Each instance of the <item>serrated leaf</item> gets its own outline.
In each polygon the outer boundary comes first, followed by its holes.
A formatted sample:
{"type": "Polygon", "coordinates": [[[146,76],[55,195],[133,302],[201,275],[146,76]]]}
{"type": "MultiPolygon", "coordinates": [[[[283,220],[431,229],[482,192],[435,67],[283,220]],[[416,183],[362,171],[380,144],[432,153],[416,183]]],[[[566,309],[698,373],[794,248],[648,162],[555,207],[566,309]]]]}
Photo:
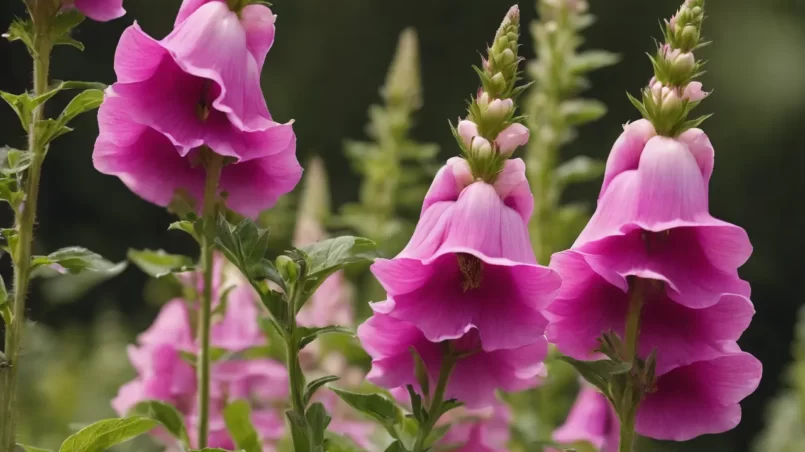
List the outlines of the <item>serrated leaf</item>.
{"type": "Polygon", "coordinates": [[[140,250],[130,249],[127,254],[127,258],[144,272],[152,277],[159,278],[173,273],[190,271],[194,262],[190,257],[182,255],[176,255],[167,253],[163,250],[140,250]]]}
{"type": "Polygon", "coordinates": [[[603,175],[605,168],[604,162],[585,156],[578,156],[558,166],[555,173],[558,184],[565,185],[591,181],[603,175]]]}
{"type": "Polygon", "coordinates": [[[31,55],[35,54],[33,36],[33,26],[30,20],[16,19],[10,24],[8,31],[2,36],[11,42],[18,40],[22,41],[26,46],[31,55]]]}
{"type": "Polygon", "coordinates": [[[40,136],[43,143],[49,143],[61,136],[72,131],[73,129],[62,124],[59,119],[46,119],[36,122],[35,127],[37,132],[40,136]]]}
{"type": "Polygon", "coordinates": [[[101,452],[115,445],[122,443],[142,434],[146,433],[158,425],[157,421],[148,418],[136,416],[126,418],[102,420],[84,428],[66,439],[60,448],[58,452],[101,452]]]}
{"type": "Polygon", "coordinates": [[[579,125],[584,124],[598,120],[606,114],[607,110],[606,105],[599,101],[590,99],[575,99],[562,102],[559,107],[560,113],[570,125],[579,125]]]}
{"type": "Polygon", "coordinates": [[[249,404],[246,400],[238,400],[228,405],[224,410],[223,416],[228,431],[237,448],[244,450],[246,452],[262,452],[262,445],[257,433],[252,424],[251,417],[251,410],[249,404]]]}
{"type": "Polygon", "coordinates": [[[588,361],[582,361],[566,356],[561,356],[560,359],[568,363],[574,367],[584,379],[595,386],[605,395],[612,400],[613,394],[611,393],[613,377],[629,372],[631,369],[631,364],[626,362],[620,363],[614,362],[610,360],[588,361]]]}
{"type": "Polygon", "coordinates": [[[330,375],[318,378],[308,383],[305,389],[303,396],[303,402],[307,405],[315,394],[316,391],[326,384],[332,382],[336,381],[340,379],[339,376],[330,375]]]}
{"type": "Polygon", "coordinates": [[[160,423],[165,430],[182,444],[183,448],[188,448],[190,444],[190,439],[181,414],[174,406],[157,400],[149,400],[138,403],[128,411],[127,415],[131,416],[136,415],[152,419],[160,423]]]}
{"type": "Polygon", "coordinates": [[[305,418],[293,411],[289,410],[285,412],[289,424],[295,452],[312,452],[310,435],[308,429],[307,421],[305,418]]]}
{"type": "Polygon", "coordinates": [[[326,334],[335,333],[348,335],[354,337],[356,333],[352,330],[343,326],[330,325],[332,326],[320,327],[300,327],[296,330],[297,340],[299,340],[300,348],[301,349],[308,345],[321,335],[326,334]]]}
{"type": "Polygon", "coordinates": [[[15,452],[50,452],[50,450],[36,447],[23,444],[17,443],[15,448],[15,452]]]}
{"type": "Polygon", "coordinates": [[[385,425],[392,425],[398,422],[402,418],[402,413],[395,403],[379,394],[365,394],[352,392],[330,387],[332,391],[348,404],[357,410],[379,421],[385,425]]]}
{"type": "Polygon", "coordinates": [[[319,275],[328,275],[349,264],[372,261],[378,257],[376,250],[376,244],[367,238],[348,236],[342,236],[317,242],[301,249],[308,257],[311,263],[311,267],[308,271],[308,277],[315,277],[319,275]]]}

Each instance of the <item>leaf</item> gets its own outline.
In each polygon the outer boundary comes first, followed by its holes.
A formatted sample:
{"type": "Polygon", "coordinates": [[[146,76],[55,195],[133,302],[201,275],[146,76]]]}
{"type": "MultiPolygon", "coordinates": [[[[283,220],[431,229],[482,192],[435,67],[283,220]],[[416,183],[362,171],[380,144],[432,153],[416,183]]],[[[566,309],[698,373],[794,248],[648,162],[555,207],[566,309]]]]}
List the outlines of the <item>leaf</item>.
{"type": "Polygon", "coordinates": [[[582,74],[613,65],[618,63],[621,59],[620,55],[604,50],[589,50],[581,53],[575,56],[570,63],[570,71],[576,74],[582,74]]]}
{"type": "Polygon", "coordinates": [[[74,28],[81,24],[85,19],[85,17],[82,13],[75,9],[66,9],[58,14],[53,21],[51,31],[53,36],[56,37],[69,33],[74,28]]]}
{"type": "Polygon", "coordinates": [[[59,119],[46,119],[36,122],[35,127],[37,132],[40,136],[43,143],[48,143],[63,135],[72,131],[73,129],[62,124],[59,119]]]}
{"type": "Polygon", "coordinates": [[[2,35],[6,39],[11,42],[18,40],[22,41],[26,45],[31,55],[35,54],[33,37],[34,35],[33,26],[30,20],[15,19],[10,25],[8,31],[2,35]]]}
{"type": "Polygon", "coordinates": [[[604,174],[605,164],[598,160],[585,156],[578,156],[559,166],[556,170],[557,181],[562,185],[567,185],[576,183],[587,182],[597,178],[604,174]]]}
{"type": "Polygon", "coordinates": [[[34,276],[48,278],[41,285],[43,297],[52,303],[66,303],[71,302],[85,295],[92,289],[103,282],[115,277],[122,273],[128,266],[128,262],[123,261],[113,265],[108,270],[102,271],[87,271],[76,274],[63,274],[49,267],[39,267],[34,276]]]}
{"type": "Polygon", "coordinates": [[[35,107],[34,106],[31,97],[26,93],[19,95],[12,94],[4,91],[0,91],[0,96],[14,111],[19,119],[23,128],[27,133],[32,120],[32,114],[35,107]]]}
{"type": "Polygon", "coordinates": [[[345,334],[354,337],[355,333],[352,329],[340,326],[333,325],[325,327],[313,327],[315,328],[300,327],[296,330],[297,340],[299,340],[300,348],[301,349],[308,345],[321,335],[325,334],[334,333],[345,334]]]}
{"type": "Polygon", "coordinates": [[[360,448],[352,439],[335,433],[331,431],[325,431],[325,450],[328,452],[365,452],[365,449],[360,448]]]}
{"type": "Polygon", "coordinates": [[[439,417],[450,411],[464,406],[464,404],[456,399],[449,399],[444,401],[440,408],[440,412],[439,417]]]}
{"type": "Polygon", "coordinates": [[[183,220],[174,222],[169,225],[168,230],[177,230],[182,231],[188,234],[196,240],[196,242],[200,242],[201,240],[200,234],[197,232],[195,223],[191,221],[187,220],[183,220]]]}
{"type": "Polygon", "coordinates": [[[398,440],[393,443],[387,448],[386,447],[385,452],[408,452],[408,450],[406,449],[401,441],[398,440]]]}
{"type": "Polygon", "coordinates": [[[223,416],[228,431],[237,448],[244,450],[246,452],[262,452],[262,446],[259,438],[251,422],[251,410],[249,404],[246,400],[238,400],[228,405],[224,410],[223,416]]]}
{"type": "Polygon", "coordinates": [[[409,384],[406,387],[411,403],[412,413],[415,419],[421,424],[425,423],[427,420],[427,414],[423,406],[422,400],[422,396],[417,392],[413,386],[409,384]]]}
{"type": "Polygon", "coordinates": [[[216,246],[226,255],[227,259],[238,267],[253,283],[267,279],[277,284],[285,291],[285,284],[271,261],[265,258],[271,232],[267,229],[260,229],[249,219],[245,219],[235,226],[231,225],[222,213],[218,218],[216,224],[216,246]]]}
{"type": "Polygon", "coordinates": [[[311,267],[306,274],[310,277],[325,277],[339,269],[354,263],[370,262],[377,258],[376,245],[373,241],[365,238],[349,236],[342,236],[317,242],[301,249],[308,257],[311,263],[311,267]]]}
{"type": "Polygon", "coordinates": [[[316,391],[324,385],[328,383],[333,382],[339,380],[339,376],[330,375],[328,376],[321,377],[312,381],[307,384],[305,391],[303,395],[303,400],[306,405],[309,403],[316,391]]]}
{"type": "Polygon", "coordinates": [[[402,413],[395,403],[379,394],[366,394],[356,393],[330,387],[332,391],[348,404],[357,410],[381,422],[386,425],[392,425],[398,422],[402,418],[402,413]]]}
{"type": "Polygon", "coordinates": [[[606,105],[597,100],[585,99],[575,99],[562,102],[559,107],[560,113],[570,125],[579,125],[584,124],[598,120],[606,114],[607,110],[606,105]]]}
{"type": "Polygon", "coordinates": [[[283,335],[285,329],[288,317],[288,311],[289,307],[287,302],[282,293],[273,290],[269,290],[264,293],[260,293],[261,302],[271,314],[273,317],[273,321],[280,327],[279,330],[283,335]]]}
{"type": "Polygon", "coordinates": [[[33,160],[33,154],[30,152],[6,147],[2,147],[0,150],[0,174],[7,176],[12,176],[25,170],[30,166],[33,160]]]}
{"type": "Polygon", "coordinates": [[[77,116],[82,113],[98,108],[103,101],[104,97],[103,91],[96,89],[87,89],[89,90],[82,91],[71,100],[59,116],[58,120],[61,125],[65,126],[77,116]]]}
{"type": "Polygon", "coordinates": [[[311,446],[311,440],[308,429],[307,420],[293,411],[289,410],[285,412],[285,414],[289,422],[294,448],[294,452],[305,452],[312,451],[311,446]]]}
{"type": "Polygon", "coordinates": [[[45,449],[27,445],[17,443],[15,448],[15,452],[51,452],[47,449],[45,449]]]}
{"type": "Polygon", "coordinates": [[[413,357],[415,370],[415,376],[420,388],[421,392],[425,397],[428,401],[431,394],[429,386],[430,381],[427,369],[423,359],[416,349],[412,346],[409,350],[413,357]]]}
{"type": "Polygon", "coordinates": [[[152,277],[159,278],[174,273],[184,272],[192,270],[193,261],[189,256],[169,254],[162,250],[138,250],[130,249],[127,254],[128,259],[132,262],[144,272],[152,277]]]}
{"type": "Polygon", "coordinates": [[[306,412],[306,418],[311,431],[311,444],[315,452],[325,452],[323,447],[326,429],[332,419],[327,413],[323,404],[318,402],[311,405],[306,412]]]}
{"type": "Polygon", "coordinates": [[[32,271],[41,266],[50,266],[54,267],[61,273],[65,271],[73,274],[77,274],[83,271],[100,272],[109,272],[120,271],[119,265],[114,263],[91,251],[81,247],[67,247],[56,251],[46,256],[33,256],[31,266],[32,271]]]}
{"type": "Polygon", "coordinates": [[[137,415],[154,420],[160,423],[168,433],[181,442],[184,449],[190,447],[190,439],[181,414],[174,406],[157,400],[149,400],[138,403],[128,411],[127,415],[137,415]]]}
{"type": "Polygon", "coordinates": [[[133,416],[125,418],[102,420],[84,428],[66,439],[60,448],[58,452],[102,452],[110,447],[124,442],[149,431],[159,424],[156,420],[138,416],[133,416]]]}
{"type": "Polygon", "coordinates": [[[626,362],[620,363],[614,362],[610,360],[588,361],[580,361],[570,357],[562,356],[558,359],[560,359],[572,365],[581,375],[586,380],[595,386],[610,399],[612,399],[611,388],[610,384],[613,380],[614,376],[623,374],[627,372],[631,369],[631,364],[626,362]]]}

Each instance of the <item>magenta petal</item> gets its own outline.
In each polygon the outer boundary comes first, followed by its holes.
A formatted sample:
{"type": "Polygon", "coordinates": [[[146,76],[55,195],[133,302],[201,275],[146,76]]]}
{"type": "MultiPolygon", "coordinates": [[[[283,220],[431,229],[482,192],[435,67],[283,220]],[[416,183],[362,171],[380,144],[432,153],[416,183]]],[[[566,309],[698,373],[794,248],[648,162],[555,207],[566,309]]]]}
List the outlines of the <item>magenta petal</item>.
{"type": "Polygon", "coordinates": [[[257,306],[257,295],[250,286],[240,285],[229,292],[224,317],[220,321],[213,324],[211,331],[211,342],[213,346],[234,352],[238,352],[266,344],[266,339],[256,319],[260,316],[257,306]]]}
{"type": "Polygon", "coordinates": [[[178,299],[173,299],[164,305],[160,311],[157,317],[149,328],[138,336],[138,341],[142,344],[149,345],[166,343],[181,349],[188,349],[192,347],[193,341],[192,332],[190,328],[188,308],[184,300],[178,299]]]}
{"type": "Polygon", "coordinates": [[[614,410],[605,396],[593,387],[584,385],[581,390],[564,424],[554,432],[553,439],[560,444],[571,444],[581,441],[586,441],[593,445],[601,452],[617,452],[620,441],[619,436],[620,423],[614,410]]]}
{"type": "Polygon", "coordinates": [[[271,117],[265,104],[260,84],[259,67],[252,54],[248,51],[246,33],[237,15],[222,2],[211,2],[203,5],[176,27],[172,33],[161,42],[164,48],[170,51],[176,62],[183,70],[193,75],[214,81],[220,89],[220,93],[213,102],[214,108],[227,114],[231,122],[240,129],[246,131],[253,131],[265,128],[271,117]]]}
{"type": "Polygon", "coordinates": [[[231,123],[225,115],[216,111],[212,111],[204,124],[204,142],[219,155],[235,158],[238,162],[242,162],[278,154],[284,152],[295,153],[296,138],[292,127],[292,123],[282,124],[270,122],[265,129],[251,132],[246,132],[239,130],[231,123]]]}
{"type": "Polygon", "coordinates": [[[183,0],[175,20],[174,26],[178,26],[198,9],[202,6],[207,3],[214,2],[220,2],[225,3],[225,0],[183,0]]]}
{"type": "Polygon", "coordinates": [[[115,19],[123,16],[126,12],[122,4],[124,0],[75,0],[74,5],[80,12],[93,20],[103,22],[115,19]]]}
{"type": "Polygon", "coordinates": [[[444,201],[455,201],[465,186],[456,178],[454,168],[457,167],[464,167],[467,163],[463,159],[455,157],[449,160],[437,173],[424,199],[422,209],[422,215],[432,204],[444,201]]]}
{"type": "Polygon", "coordinates": [[[143,389],[142,381],[134,380],[120,387],[117,395],[111,402],[112,407],[119,416],[125,416],[129,409],[130,409],[138,403],[147,399],[146,398],[143,389]]]}
{"type": "Polygon", "coordinates": [[[656,392],[648,394],[638,409],[636,431],[642,435],[663,440],[685,441],[701,435],[724,432],[737,426],[741,418],[739,402],[757,388],[762,374],[762,364],[748,353],[736,353],[706,361],[700,361],[674,370],[658,378],[656,392]]]}
{"type": "Polygon", "coordinates": [[[119,82],[125,83],[136,82],[146,80],[153,76],[157,71],[164,58],[169,58],[169,53],[155,40],[142,31],[139,25],[136,21],[122,33],[115,53],[114,68],[119,82]]]}
{"type": "Polygon", "coordinates": [[[605,175],[600,197],[604,194],[612,180],[624,171],[637,169],[641,154],[647,142],[657,134],[652,124],[648,120],[642,119],[624,126],[624,131],[618,139],[610,152],[606,165],[605,175]]]}
{"type": "Polygon", "coordinates": [[[525,170],[525,164],[523,160],[519,159],[510,159],[506,161],[503,171],[499,174],[494,184],[495,189],[500,197],[504,201],[505,205],[512,208],[518,212],[526,223],[530,220],[534,207],[534,198],[527,180],[525,170]]]}
{"type": "Polygon", "coordinates": [[[242,25],[246,31],[247,43],[249,50],[257,62],[258,66],[258,70],[262,70],[266,55],[273,43],[275,34],[275,23],[276,17],[269,8],[261,4],[252,4],[244,7],[240,14],[242,25]]]}
{"type": "Polygon", "coordinates": [[[709,182],[713,172],[715,152],[713,147],[707,135],[700,129],[689,129],[680,135],[678,139],[687,146],[688,150],[695,158],[704,178],[705,182],[709,182]]]}
{"type": "Polygon", "coordinates": [[[285,420],[280,416],[278,411],[274,410],[254,410],[251,415],[251,421],[260,438],[264,441],[272,441],[282,439],[285,433],[285,420]]]}

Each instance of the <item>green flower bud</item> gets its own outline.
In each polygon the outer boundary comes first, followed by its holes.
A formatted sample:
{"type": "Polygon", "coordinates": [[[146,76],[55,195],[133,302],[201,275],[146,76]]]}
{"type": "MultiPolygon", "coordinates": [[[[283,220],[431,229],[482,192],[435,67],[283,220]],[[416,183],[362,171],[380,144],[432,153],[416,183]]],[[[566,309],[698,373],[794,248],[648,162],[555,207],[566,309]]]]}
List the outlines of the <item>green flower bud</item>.
{"type": "Polygon", "coordinates": [[[280,275],[286,282],[291,284],[295,283],[298,277],[299,272],[299,268],[297,264],[289,257],[285,255],[279,255],[275,261],[275,265],[280,275]]]}
{"type": "Polygon", "coordinates": [[[496,93],[502,93],[506,88],[507,84],[505,76],[501,72],[497,72],[490,80],[491,84],[494,89],[496,93]]]}

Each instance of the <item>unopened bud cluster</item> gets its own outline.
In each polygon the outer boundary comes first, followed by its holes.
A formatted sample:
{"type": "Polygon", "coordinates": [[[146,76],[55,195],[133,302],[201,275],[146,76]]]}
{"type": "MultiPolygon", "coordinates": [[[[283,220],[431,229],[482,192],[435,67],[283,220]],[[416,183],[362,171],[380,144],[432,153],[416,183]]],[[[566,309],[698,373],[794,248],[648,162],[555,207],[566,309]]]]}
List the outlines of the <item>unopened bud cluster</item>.
{"type": "Polygon", "coordinates": [[[693,80],[700,75],[702,63],[695,58],[693,51],[705,44],[700,43],[702,25],[704,18],[704,0],[687,0],[670,20],[666,21],[664,27],[665,43],[658,45],[657,53],[651,59],[655,74],[648,86],[643,92],[642,104],[638,106],[643,116],[650,120],[660,135],[675,136],[700,122],[703,118],[691,121],[687,120],[688,115],[708,93],[702,90],[702,83],[693,80]]]}
{"type": "Polygon", "coordinates": [[[527,143],[529,136],[528,128],[518,122],[521,118],[515,116],[516,107],[513,100],[525,87],[514,87],[518,79],[520,58],[518,52],[520,14],[517,6],[512,6],[498,30],[493,44],[488,50],[488,58],[483,60],[483,68],[475,68],[481,79],[482,86],[470,104],[467,117],[459,121],[456,131],[456,137],[465,156],[469,162],[475,177],[490,181],[494,180],[506,159],[519,147],[527,143]]]}

